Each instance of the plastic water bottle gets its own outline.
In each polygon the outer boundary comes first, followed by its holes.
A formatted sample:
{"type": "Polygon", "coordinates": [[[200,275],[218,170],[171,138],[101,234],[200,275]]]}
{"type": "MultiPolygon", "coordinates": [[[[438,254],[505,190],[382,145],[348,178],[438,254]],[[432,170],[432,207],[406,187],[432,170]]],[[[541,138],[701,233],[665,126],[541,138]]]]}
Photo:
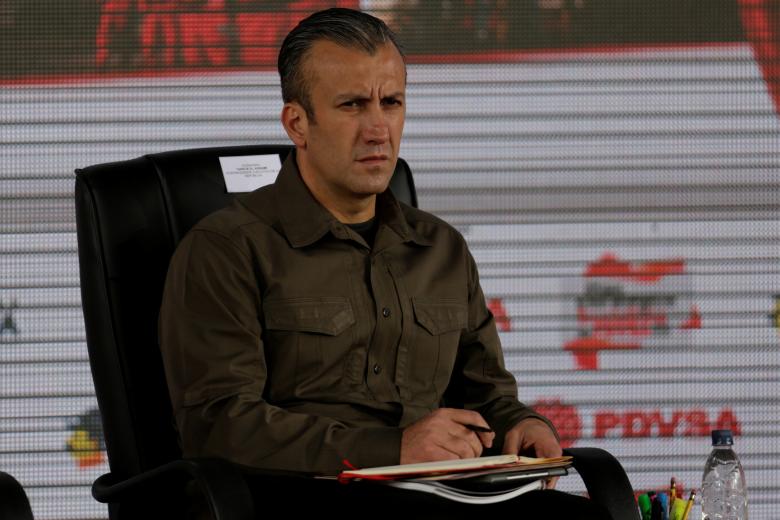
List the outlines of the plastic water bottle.
{"type": "Polygon", "coordinates": [[[711,432],[713,448],[708,458],[704,469],[701,493],[701,502],[702,520],[748,520],[747,495],[747,490],[744,472],[738,457],[732,449],[733,437],[731,430],[715,430],[711,432]]]}

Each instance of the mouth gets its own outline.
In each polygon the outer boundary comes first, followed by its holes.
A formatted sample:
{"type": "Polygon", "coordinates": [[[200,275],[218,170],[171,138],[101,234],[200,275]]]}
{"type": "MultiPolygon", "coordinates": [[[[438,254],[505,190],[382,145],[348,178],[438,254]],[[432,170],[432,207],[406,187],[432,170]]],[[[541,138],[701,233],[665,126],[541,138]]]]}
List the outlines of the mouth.
{"type": "Polygon", "coordinates": [[[384,154],[375,154],[371,155],[368,155],[357,158],[357,162],[368,165],[374,165],[383,163],[388,160],[388,156],[384,154]]]}

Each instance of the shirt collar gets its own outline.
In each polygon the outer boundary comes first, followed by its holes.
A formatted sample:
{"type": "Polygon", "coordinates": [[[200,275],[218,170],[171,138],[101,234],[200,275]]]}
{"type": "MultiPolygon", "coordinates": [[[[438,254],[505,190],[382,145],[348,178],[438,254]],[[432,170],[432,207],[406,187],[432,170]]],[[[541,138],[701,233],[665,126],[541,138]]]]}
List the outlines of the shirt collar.
{"type": "MultiPolygon", "coordinates": [[[[279,217],[282,229],[291,245],[296,248],[304,247],[313,244],[329,232],[341,239],[349,238],[350,234],[345,225],[340,222],[315,199],[304,182],[299,172],[295,157],[295,150],[292,150],[285,160],[274,184],[276,213],[279,217]]],[[[403,242],[410,241],[423,245],[431,245],[430,241],[421,236],[410,224],[391,190],[388,189],[377,197],[376,213],[379,227],[386,225],[392,229],[403,242]]],[[[253,206],[253,198],[251,193],[246,200],[249,206],[253,206]]]]}

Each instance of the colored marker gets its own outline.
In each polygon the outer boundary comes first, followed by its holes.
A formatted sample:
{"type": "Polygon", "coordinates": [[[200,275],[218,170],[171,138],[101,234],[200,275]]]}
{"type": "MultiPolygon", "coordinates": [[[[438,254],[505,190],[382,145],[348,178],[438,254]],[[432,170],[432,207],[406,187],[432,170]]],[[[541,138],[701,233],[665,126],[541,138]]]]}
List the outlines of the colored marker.
{"type": "Polygon", "coordinates": [[[685,510],[688,502],[682,499],[679,499],[674,501],[673,505],[671,507],[670,520],[683,520],[685,514],[685,510]]]}
{"type": "Polygon", "coordinates": [[[653,501],[652,504],[651,516],[651,520],[663,520],[663,507],[661,501],[657,496],[653,501]]]}
{"type": "Polygon", "coordinates": [[[651,520],[651,514],[652,502],[648,494],[644,493],[638,497],[638,503],[641,513],[642,520],[651,520]]]}
{"type": "Polygon", "coordinates": [[[661,516],[661,520],[669,520],[669,501],[668,496],[665,492],[661,492],[656,496],[656,501],[660,503],[661,516]]]}

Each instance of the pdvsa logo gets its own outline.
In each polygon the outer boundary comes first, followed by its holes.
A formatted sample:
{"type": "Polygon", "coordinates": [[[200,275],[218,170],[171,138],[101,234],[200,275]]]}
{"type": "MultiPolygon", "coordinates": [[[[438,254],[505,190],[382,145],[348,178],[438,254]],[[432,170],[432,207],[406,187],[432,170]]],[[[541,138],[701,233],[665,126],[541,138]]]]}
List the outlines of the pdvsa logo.
{"type": "Polygon", "coordinates": [[[664,411],[657,409],[606,410],[598,412],[595,417],[594,438],[626,438],[649,437],[707,437],[713,429],[730,429],[736,435],[741,435],[741,425],[735,413],[728,407],[711,413],[704,409],[697,408],[691,409],[677,409],[670,411],[664,411]]]}
{"type": "Polygon", "coordinates": [[[561,448],[567,448],[572,447],[577,440],[581,437],[582,431],[582,423],[580,416],[576,407],[570,404],[562,403],[559,397],[547,400],[540,400],[533,404],[532,408],[538,413],[549,419],[555,427],[559,435],[561,448]]]}
{"type": "Polygon", "coordinates": [[[559,434],[561,447],[566,448],[571,447],[580,439],[591,436],[595,439],[616,438],[708,437],[713,429],[731,429],[736,436],[741,434],[741,424],[735,412],[730,408],[711,410],[700,408],[681,408],[677,409],[645,408],[615,409],[601,410],[593,414],[581,415],[579,408],[556,397],[541,399],[531,405],[533,409],[550,420],[559,434]]]}

